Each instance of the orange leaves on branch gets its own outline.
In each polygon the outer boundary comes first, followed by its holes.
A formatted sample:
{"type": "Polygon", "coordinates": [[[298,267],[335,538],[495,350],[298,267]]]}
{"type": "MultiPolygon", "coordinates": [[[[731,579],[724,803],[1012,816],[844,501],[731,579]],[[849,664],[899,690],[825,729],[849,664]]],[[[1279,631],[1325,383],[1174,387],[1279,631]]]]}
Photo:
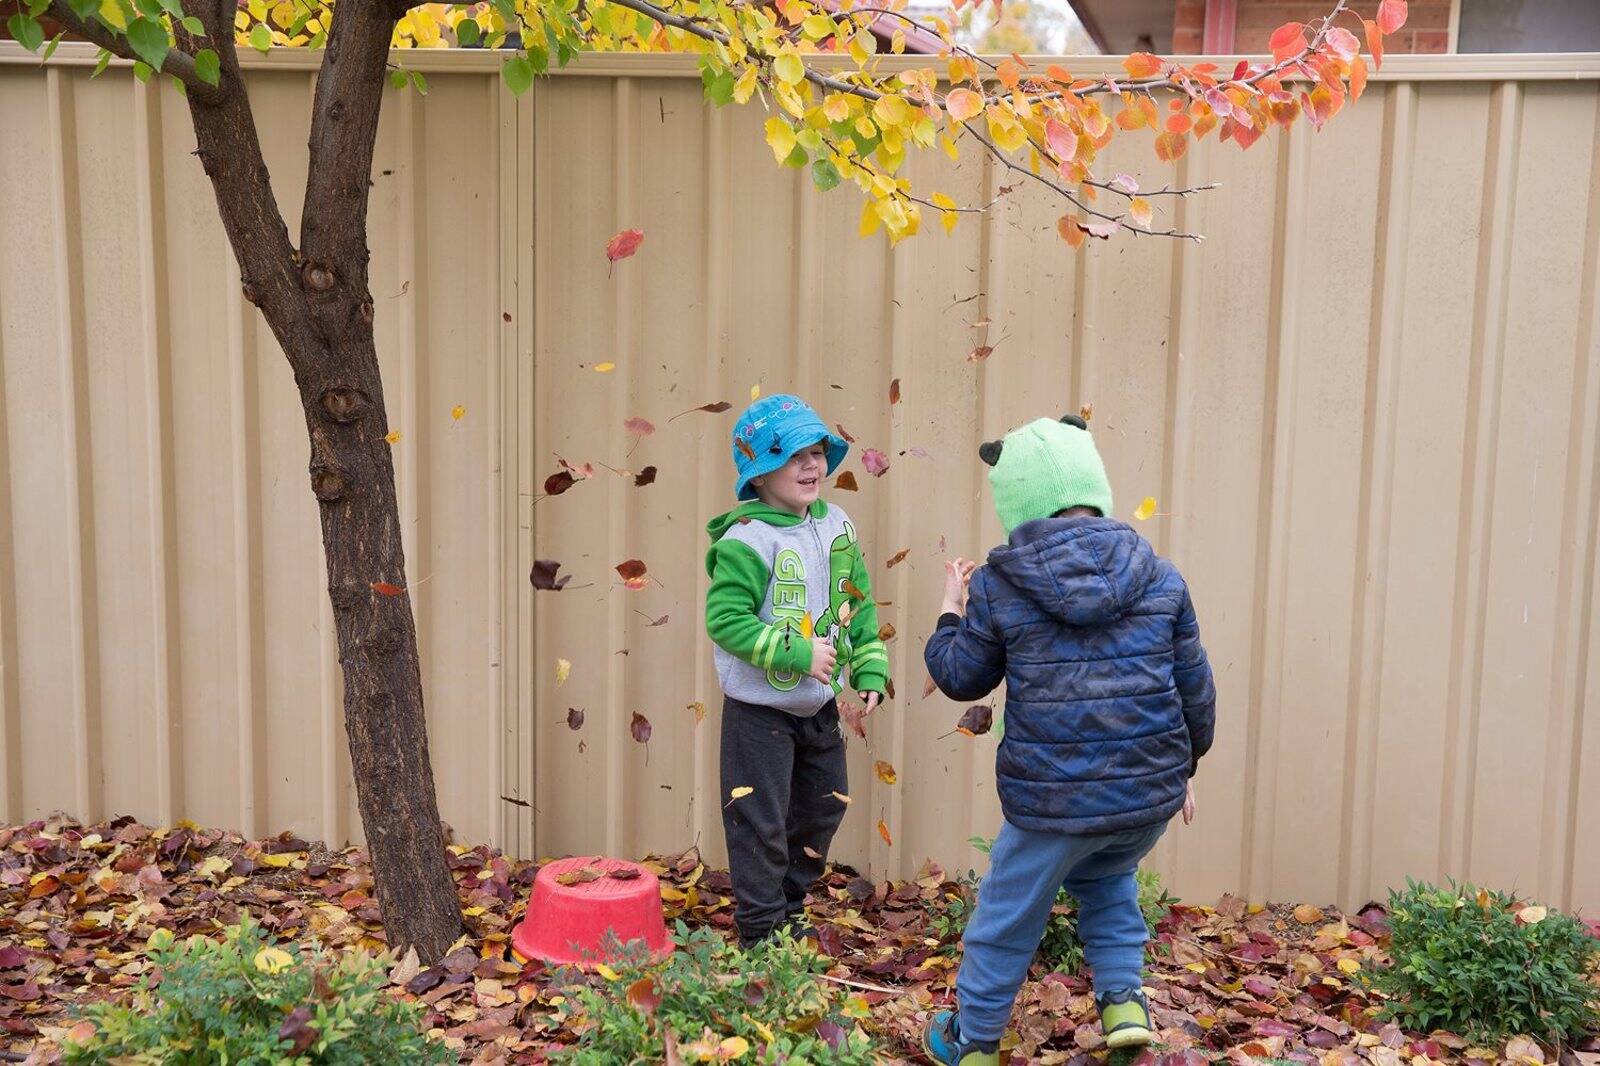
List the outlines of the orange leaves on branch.
{"type": "Polygon", "coordinates": [[[1129,77],[1136,79],[1152,78],[1159,74],[1162,68],[1162,59],[1148,52],[1135,52],[1126,57],[1123,62],[1123,66],[1129,77]]]}
{"type": "Polygon", "coordinates": [[[1283,63],[1304,51],[1307,46],[1305,35],[1305,24],[1298,22],[1290,22],[1282,25],[1273,31],[1269,39],[1269,47],[1276,62],[1283,63]]]}
{"type": "Polygon", "coordinates": [[[1173,132],[1169,130],[1159,135],[1155,143],[1155,153],[1162,162],[1171,162],[1180,158],[1186,153],[1188,146],[1186,137],[1182,134],[1173,132]]]}
{"type": "Polygon", "coordinates": [[[1379,6],[1376,22],[1380,31],[1386,35],[1395,33],[1405,25],[1408,17],[1408,5],[1407,0],[1382,0],[1379,6]]]}
{"type": "Polygon", "coordinates": [[[1384,53],[1382,38],[1383,34],[1377,23],[1372,20],[1362,19],[1368,49],[1373,58],[1375,68],[1381,70],[1384,53]]]}
{"type": "Polygon", "coordinates": [[[1058,232],[1062,238],[1070,247],[1075,249],[1081,247],[1085,239],[1085,233],[1077,219],[1069,215],[1063,215],[1058,221],[1057,226],[1058,232]]]}
{"type": "Polygon", "coordinates": [[[1071,163],[1075,157],[1078,145],[1077,136],[1072,128],[1052,117],[1045,124],[1045,138],[1047,146],[1062,164],[1071,163]]]}
{"type": "Polygon", "coordinates": [[[984,105],[982,96],[972,90],[964,88],[951,89],[945,98],[945,107],[954,122],[965,122],[982,113],[984,105]]]}

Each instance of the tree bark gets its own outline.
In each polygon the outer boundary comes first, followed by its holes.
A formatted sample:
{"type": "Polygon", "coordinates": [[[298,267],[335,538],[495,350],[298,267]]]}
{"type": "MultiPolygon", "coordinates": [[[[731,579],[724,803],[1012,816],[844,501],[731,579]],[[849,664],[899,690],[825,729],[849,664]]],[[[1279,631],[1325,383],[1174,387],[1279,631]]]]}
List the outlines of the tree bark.
{"type": "MultiPolygon", "coordinates": [[[[327,574],[344,682],[344,711],[357,794],[388,942],[399,951],[414,946],[424,962],[439,959],[462,932],[459,897],[448,867],[429,756],[415,625],[405,581],[404,555],[367,274],[366,217],[371,168],[388,51],[397,8],[382,0],[342,0],[336,7],[316,88],[301,249],[294,249],[274,196],[233,43],[233,0],[186,0],[185,11],[200,18],[221,60],[222,79],[215,91],[188,94],[201,163],[211,181],[226,234],[239,263],[245,296],[259,308],[291,364],[310,439],[309,485],[319,504],[327,574]]],[[[179,29],[179,45],[191,52],[200,44],[179,29]]],[[[61,0],[51,8],[72,15],[61,0]]]]}

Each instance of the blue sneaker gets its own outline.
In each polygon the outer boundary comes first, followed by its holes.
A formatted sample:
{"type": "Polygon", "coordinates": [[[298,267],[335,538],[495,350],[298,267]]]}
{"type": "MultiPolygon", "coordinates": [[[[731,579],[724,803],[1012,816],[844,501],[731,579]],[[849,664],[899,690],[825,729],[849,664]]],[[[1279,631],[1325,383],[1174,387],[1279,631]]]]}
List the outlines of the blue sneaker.
{"type": "Polygon", "coordinates": [[[998,1042],[976,1042],[961,1035],[957,1013],[949,1010],[936,1013],[927,1023],[924,1033],[924,1050],[934,1062],[947,1066],[998,1066],[1000,1061],[998,1042]]]}

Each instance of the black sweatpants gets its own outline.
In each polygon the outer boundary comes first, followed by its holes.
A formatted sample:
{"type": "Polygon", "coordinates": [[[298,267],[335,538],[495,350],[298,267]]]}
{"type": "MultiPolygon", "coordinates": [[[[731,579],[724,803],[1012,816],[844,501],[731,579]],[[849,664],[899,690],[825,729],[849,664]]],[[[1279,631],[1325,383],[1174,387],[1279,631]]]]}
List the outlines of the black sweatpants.
{"type": "Polygon", "coordinates": [[[720,771],[724,806],[723,819],[736,907],[735,917],[741,942],[748,947],[803,914],[806,893],[823,872],[829,844],[843,818],[847,805],[833,794],[848,795],[845,751],[836,702],[831,701],[810,718],[800,718],[782,711],[725,697],[721,734],[720,771]],[[729,803],[730,793],[741,787],[754,791],[729,803]]]}

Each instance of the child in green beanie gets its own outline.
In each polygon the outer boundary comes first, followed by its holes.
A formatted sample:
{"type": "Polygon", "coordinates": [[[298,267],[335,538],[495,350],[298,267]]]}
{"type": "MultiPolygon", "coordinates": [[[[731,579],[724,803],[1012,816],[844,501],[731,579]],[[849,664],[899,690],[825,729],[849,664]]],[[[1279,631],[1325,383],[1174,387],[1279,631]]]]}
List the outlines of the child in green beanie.
{"type": "Polygon", "coordinates": [[[944,610],[924,652],[927,668],[940,689],[953,700],[977,701],[1003,681],[1007,684],[1006,729],[997,754],[997,779],[1004,818],[972,920],[965,931],[955,1010],[936,1014],[926,1032],[927,1051],[935,1061],[953,1066],[990,1066],[1057,895],[1063,887],[1078,900],[1079,928],[1109,1048],[1147,1045],[1155,1035],[1141,981],[1146,927],[1138,904],[1135,871],[1175,814],[1193,818],[1192,775],[1213,740],[1215,689],[1188,589],[1179,572],[1130,527],[1111,518],[1114,497],[1101,459],[1083,418],[1039,419],[979,448],[1009,542],[992,550],[982,568],[960,559],[948,564],[944,610]]]}

